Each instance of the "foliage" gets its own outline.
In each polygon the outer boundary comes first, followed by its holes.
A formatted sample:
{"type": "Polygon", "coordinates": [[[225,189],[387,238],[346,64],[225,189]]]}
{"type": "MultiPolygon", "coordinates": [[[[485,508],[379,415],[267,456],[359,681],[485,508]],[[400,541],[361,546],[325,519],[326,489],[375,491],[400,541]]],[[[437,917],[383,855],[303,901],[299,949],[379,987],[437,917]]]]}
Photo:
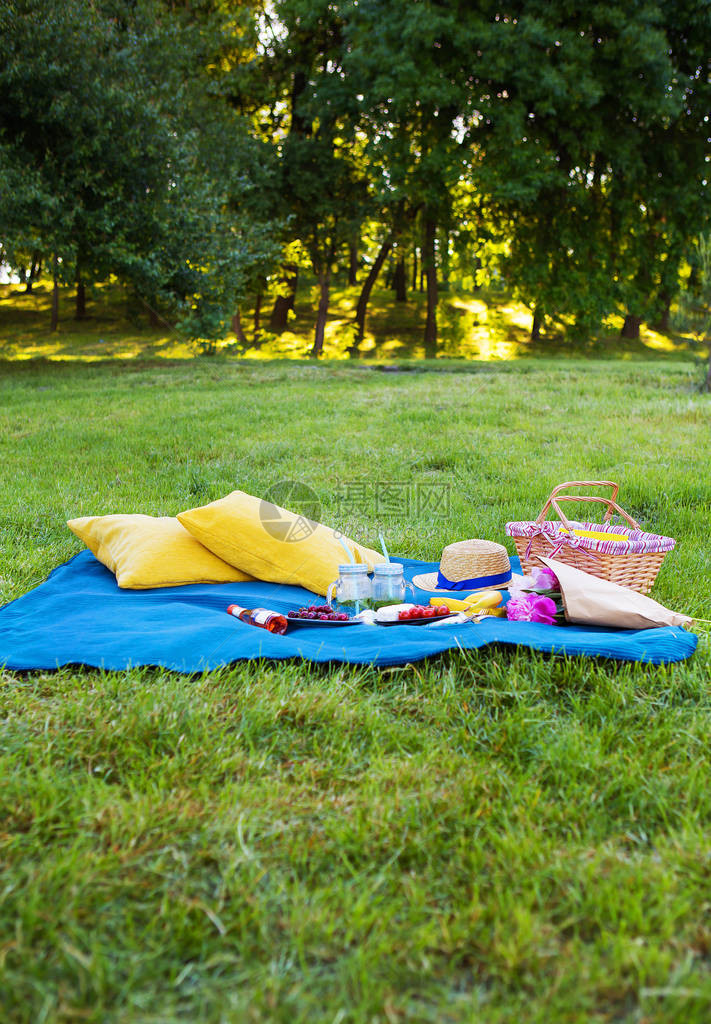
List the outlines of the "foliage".
{"type": "Polygon", "coordinates": [[[36,0],[14,0],[3,8],[0,84],[0,154],[7,174],[0,204],[7,237],[5,248],[12,263],[14,253],[31,248],[59,256],[61,279],[101,280],[112,272],[134,283],[137,291],[153,302],[167,301],[193,331],[219,334],[256,261],[262,268],[272,256],[266,219],[255,218],[247,197],[255,194],[254,182],[267,159],[250,148],[246,131],[237,117],[206,102],[206,84],[199,76],[206,43],[205,32],[178,21],[154,3],[96,5],[82,0],[47,5],[36,0]],[[227,219],[229,207],[240,206],[240,214],[227,219]]]}
{"type": "MultiPolygon", "coordinates": [[[[493,36],[501,68],[508,54],[513,55],[511,66],[487,84],[502,99],[483,128],[483,156],[480,171],[485,203],[511,247],[506,269],[524,300],[543,313],[573,313],[584,331],[593,327],[615,307],[654,320],[663,297],[674,293],[680,254],[677,235],[689,237],[694,221],[708,216],[703,155],[708,130],[699,113],[709,105],[709,84],[703,74],[704,58],[697,35],[679,31],[680,12],[671,5],[650,5],[642,1],[625,5],[603,4],[571,14],[566,5],[522,3],[493,36]]],[[[707,4],[691,4],[680,16],[696,20],[695,29],[706,39],[711,28],[707,4]]]]}
{"type": "Polygon", "coordinates": [[[163,0],[51,0],[11,0],[0,9],[0,211],[3,253],[16,266],[58,253],[61,278],[99,280],[114,272],[196,336],[216,337],[251,293],[261,295],[295,272],[290,250],[305,252],[322,286],[314,349],[320,352],[332,273],[360,245],[367,266],[384,240],[400,265],[416,246],[428,283],[428,340],[436,337],[437,270],[467,282],[504,279],[536,316],[587,334],[613,312],[665,325],[687,246],[709,227],[707,160],[709,139],[711,16],[708,0],[634,0],[622,6],[609,0],[577,10],[558,0],[516,0],[504,10],[488,3],[387,0],[288,0],[178,4],[163,0]]]}
{"type": "Polygon", "coordinates": [[[675,325],[678,330],[691,333],[698,345],[704,345],[708,350],[708,361],[705,378],[701,385],[702,390],[711,391],[711,235],[702,235],[697,242],[694,265],[697,271],[695,284],[688,280],[680,294],[678,308],[675,317],[675,325]]]}

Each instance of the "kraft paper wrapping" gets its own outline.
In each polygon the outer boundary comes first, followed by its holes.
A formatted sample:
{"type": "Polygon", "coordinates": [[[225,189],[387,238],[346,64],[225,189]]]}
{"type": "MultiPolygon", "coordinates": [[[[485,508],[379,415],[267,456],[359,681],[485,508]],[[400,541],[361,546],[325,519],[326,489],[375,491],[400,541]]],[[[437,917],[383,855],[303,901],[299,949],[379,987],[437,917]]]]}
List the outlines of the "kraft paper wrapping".
{"type": "Polygon", "coordinates": [[[539,556],[539,560],[551,569],[559,580],[566,618],[569,622],[632,629],[643,629],[667,626],[684,626],[692,621],[692,617],[671,611],[649,597],[609,581],[605,581],[555,559],[539,556]]]}

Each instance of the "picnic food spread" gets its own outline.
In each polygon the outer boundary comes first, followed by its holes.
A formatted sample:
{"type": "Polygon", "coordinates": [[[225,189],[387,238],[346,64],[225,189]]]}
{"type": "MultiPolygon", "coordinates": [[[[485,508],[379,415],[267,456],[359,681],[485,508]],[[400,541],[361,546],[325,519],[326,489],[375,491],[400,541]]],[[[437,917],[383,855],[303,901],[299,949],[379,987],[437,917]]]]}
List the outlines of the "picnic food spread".
{"type": "Polygon", "coordinates": [[[381,538],[386,561],[374,565],[371,579],[368,565],[356,562],[347,546],[342,545],[352,561],[338,565],[338,578],[327,587],[327,604],[304,607],[287,613],[288,625],[309,624],[425,625],[450,619],[456,625],[481,622],[484,617],[504,616],[513,621],[561,626],[570,621],[621,627],[646,628],[663,625],[686,625],[690,617],[674,613],[643,596],[651,586],[665,553],[675,547],[673,539],[645,532],[617,503],[618,485],[608,481],[574,481],[556,486],[535,520],[506,523],[506,533],[514,539],[525,575],[514,578],[505,546],[489,540],[470,539],[449,544],[442,552],[438,571],[414,576],[411,583],[404,579],[402,564],[390,561],[381,538]],[[560,502],[577,501],[605,504],[603,523],[569,521],[561,509],[560,502]],[[415,596],[415,588],[436,593],[428,605],[403,602],[408,590],[415,596]],[[607,496],[567,493],[579,487],[611,489],[607,496]],[[544,518],[551,507],[558,513],[559,522],[549,522],[544,518]],[[614,511],[627,521],[627,526],[610,523],[614,511]],[[504,600],[503,586],[508,589],[508,601],[504,600]]]}
{"type": "Polygon", "coordinates": [[[240,622],[280,636],[297,627],[441,625],[455,627],[476,625],[488,617],[560,627],[572,622],[632,629],[687,625],[692,619],[670,611],[646,596],[666,554],[676,546],[673,539],[644,531],[617,503],[618,485],[609,481],[571,481],[555,487],[535,520],[507,522],[504,531],[514,542],[524,575],[514,575],[506,548],[496,541],[474,538],[452,542],[443,549],[437,570],[405,578],[402,564],[389,558],[382,535],[383,555],[320,525],[239,491],[206,507],[182,513],[175,519],[140,516],[110,516],[71,520],[69,526],[116,576],[120,587],[137,588],[213,580],[217,583],[266,580],[287,585],[300,584],[312,593],[327,595],[325,603],[302,604],[283,613],[267,607],[246,608],[233,602],[225,609],[240,622]],[[560,505],[571,500],[605,505],[603,522],[568,520],[560,505]],[[409,591],[415,600],[418,590],[434,594],[426,604],[405,602],[409,591]],[[575,493],[580,488],[610,490],[604,495],[575,493]],[[550,508],[558,514],[558,522],[545,519],[550,508]],[[626,523],[611,523],[615,513],[626,523]],[[138,571],[134,552],[143,560],[138,571]]]}

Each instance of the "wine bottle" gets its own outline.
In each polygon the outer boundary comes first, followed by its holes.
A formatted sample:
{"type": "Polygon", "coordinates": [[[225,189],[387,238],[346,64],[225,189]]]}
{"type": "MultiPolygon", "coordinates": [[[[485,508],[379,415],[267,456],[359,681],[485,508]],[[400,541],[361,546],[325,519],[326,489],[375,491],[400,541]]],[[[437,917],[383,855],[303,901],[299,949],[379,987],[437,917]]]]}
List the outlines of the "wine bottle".
{"type": "Polygon", "coordinates": [[[228,613],[248,624],[265,629],[272,633],[281,634],[286,633],[288,622],[286,617],[278,613],[263,608],[247,609],[232,603],[227,609],[228,613]]]}

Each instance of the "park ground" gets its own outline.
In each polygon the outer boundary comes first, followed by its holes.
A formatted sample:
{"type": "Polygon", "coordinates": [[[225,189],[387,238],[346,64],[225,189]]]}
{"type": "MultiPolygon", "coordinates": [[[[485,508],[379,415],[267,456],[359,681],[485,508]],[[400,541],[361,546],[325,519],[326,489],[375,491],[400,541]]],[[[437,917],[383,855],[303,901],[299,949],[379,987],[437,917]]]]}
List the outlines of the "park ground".
{"type": "MultiPolygon", "coordinates": [[[[0,1020],[12,1024],[224,1022],[502,1024],[706,1024],[711,1013],[711,803],[708,798],[711,656],[701,629],[699,647],[690,661],[662,668],[556,657],[503,648],[453,654],[393,670],[248,662],[192,678],[156,669],[106,673],[82,669],[0,676],[0,1020]]],[[[393,553],[436,560],[446,542],[472,536],[503,540],[505,521],[534,516],[555,483],[577,478],[618,480],[622,505],[646,526],[678,539],[660,572],[654,595],[670,607],[711,619],[711,398],[696,389],[701,369],[671,342],[648,339],[637,350],[613,349],[612,342],[538,349],[535,357],[392,362],[239,358],[230,347],[209,358],[169,351],[146,327],[92,320],[48,336],[17,303],[0,328],[0,603],[20,596],[81,548],[64,523],[72,516],[127,511],[169,515],[240,488],[259,495],[280,479],[304,479],[320,497],[323,520],[372,545],[382,529],[393,553]],[[449,511],[412,508],[388,516],[377,506],[376,489],[389,481],[448,495],[449,511]]],[[[518,344],[516,332],[502,326],[500,344],[518,344]]]]}

